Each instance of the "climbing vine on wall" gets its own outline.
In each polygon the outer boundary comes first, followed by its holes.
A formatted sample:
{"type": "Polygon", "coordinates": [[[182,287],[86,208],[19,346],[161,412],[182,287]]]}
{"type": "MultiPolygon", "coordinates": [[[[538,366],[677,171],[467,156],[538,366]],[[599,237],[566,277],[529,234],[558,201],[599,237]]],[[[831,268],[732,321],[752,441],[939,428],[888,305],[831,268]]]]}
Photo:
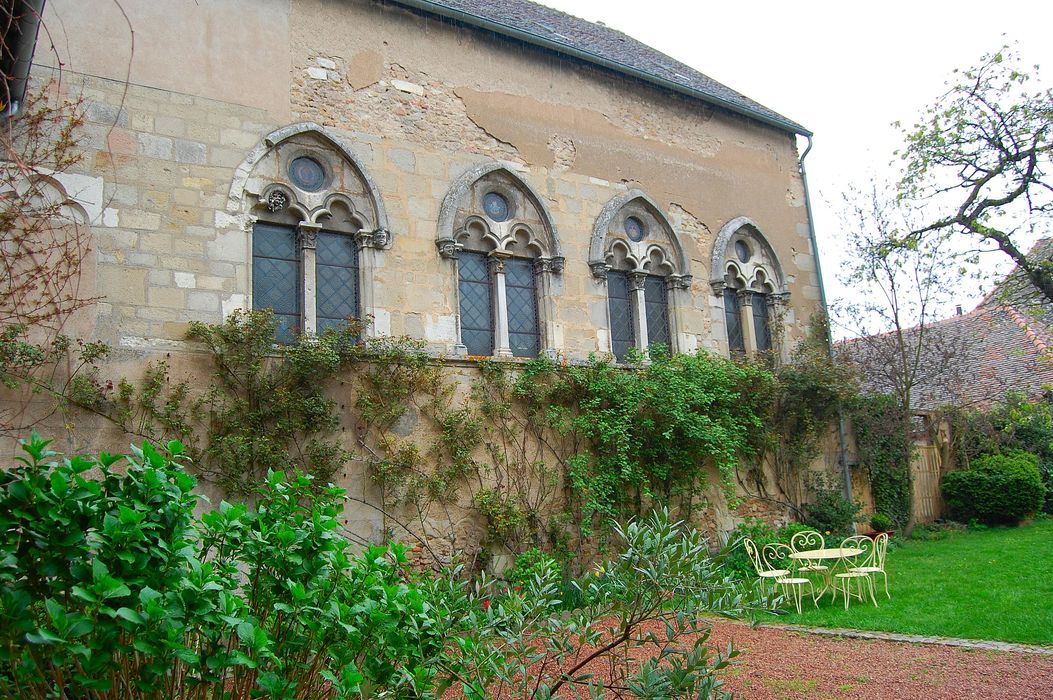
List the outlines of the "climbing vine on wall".
{"type": "MultiPolygon", "coordinates": [[[[352,462],[363,466],[381,493],[380,507],[395,537],[399,527],[424,533],[424,522],[454,523],[467,510],[480,520],[485,543],[515,552],[538,546],[558,551],[602,534],[600,524],[669,505],[687,519],[704,498],[709,470],[714,470],[727,499],[734,503],[737,469],[759,462],[783,423],[773,423],[773,406],[781,419],[805,405],[814,424],[794,423],[795,429],[818,431],[822,417],[812,403],[826,396],[799,390],[815,383],[782,381],[764,364],[739,363],[708,353],[670,355],[660,352],[627,367],[596,358],[577,365],[541,356],[525,362],[456,363],[429,355],[422,340],[365,337],[363,322],[283,346],[273,344],[275,320],[267,311],[238,311],[220,325],[193,324],[188,337],[206,349],[211,369],[209,391],[197,393],[188,380],[176,381],[165,361],[149,366],[140,382],[120,381],[112,392],[104,389],[81,404],[108,415],[129,432],[155,440],[179,439],[186,445],[200,473],[234,495],[248,493],[266,471],[297,464],[325,483],[352,462]],[[802,395],[787,399],[788,389],[802,395]]],[[[472,549],[481,543],[449,541],[449,549],[472,549]]]]}
{"type": "Polygon", "coordinates": [[[775,476],[770,484],[758,468],[741,470],[740,481],[748,492],[761,499],[773,501],[788,508],[799,518],[803,518],[805,501],[819,492],[813,488],[805,488],[813,479],[802,478],[816,458],[821,454],[824,440],[829,437],[842,409],[852,401],[858,392],[857,380],[850,367],[831,356],[827,342],[828,322],[824,315],[818,314],[811,319],[809,333],[792,352],[790,361],[774,369],[774,380],[766,396],[768,412],[765,453],[775,476]]]}
{"type": "Polygon", "coordinates": [[[910,517],[911,505],[910,464],[913,447],[910,426],[910,417],[905,415],[897,399],[889,394],[861,394],[851,405],[851,415],[859,462],[868,475],[876,512],[884,514],[890,518],[894,529],[904,529],[910,517]]]}

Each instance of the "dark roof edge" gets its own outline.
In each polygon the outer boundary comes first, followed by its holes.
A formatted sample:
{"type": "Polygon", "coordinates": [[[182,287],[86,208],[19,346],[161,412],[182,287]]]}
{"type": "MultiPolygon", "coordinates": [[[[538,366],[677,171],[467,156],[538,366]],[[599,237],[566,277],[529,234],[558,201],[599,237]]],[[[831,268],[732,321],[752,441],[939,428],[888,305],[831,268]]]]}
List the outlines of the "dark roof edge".
{"type": "Polygon", "coordinates": [[[794,134],[810,137],[814,133],[789,119],[778,119],[708,93],[660,77],[562,42],[555,41],[493,20],[426,0],[390,0],[394,3],[484,29],[534,45],[549,49],[614,71],[675,92],[719,106],[729,111],[743,115],[794,134]]]}

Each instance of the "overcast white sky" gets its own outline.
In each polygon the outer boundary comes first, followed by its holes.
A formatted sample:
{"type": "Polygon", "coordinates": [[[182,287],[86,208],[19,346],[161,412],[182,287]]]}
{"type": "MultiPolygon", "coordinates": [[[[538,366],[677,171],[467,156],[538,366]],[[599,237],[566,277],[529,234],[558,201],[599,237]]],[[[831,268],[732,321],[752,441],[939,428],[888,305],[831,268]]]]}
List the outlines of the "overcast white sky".
{"type": "MultiPolygon", "coordinates": [[[[688,2],[673,0],[539,0],[544,4],[627,33],[727,85],[812,130],[815,143],[806,163],[827,293],[831,301],[846,293],[836,279],[840,263],[837,209],[844,183],[864,183],[872,173],[888,173],[900,133],[890,124],[897,120],[909,125],[942,91],[954,68],[976,65],[981,55],[1015,41],[1025,62],[1042,66],[1042,84],[1053,82],[1053,1],[885,0],[878,2],[774,2],[770,0],[688,2]]],[[[975,285],[958,300],[969,310],[981,296],[975,285]]]]}

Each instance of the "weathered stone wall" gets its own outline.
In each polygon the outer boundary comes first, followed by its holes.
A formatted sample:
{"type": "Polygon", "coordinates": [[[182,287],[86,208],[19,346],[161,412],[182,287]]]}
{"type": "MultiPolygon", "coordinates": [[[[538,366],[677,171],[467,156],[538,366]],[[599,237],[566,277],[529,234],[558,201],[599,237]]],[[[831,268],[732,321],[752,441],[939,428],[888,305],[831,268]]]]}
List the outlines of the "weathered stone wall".
{"type": "MultiPolygon", "coordinates": [[[[587,263],[592,227],[605,203],[634,187],[650,195],[678,230],[694,277],[691,289],[675,291],[679,314],[677,350],[727,352],[721,301],[710,288],[712,246],[718,230],[737,217],[749,217],[771,245],[782,265],[791,301],[785,317],[786,348],[802,336],[819,297],[793,135],[733,114],[530,47],[369,0],[176,1],[126,0],[123,5],[137,38],[132,52],[124,19],[103,1],[55,0],[47,5],[52,27],[66,34],[58,40],[63,90],[86,99],[85,160],[61,182],[89,214],[94,238],[93,283],[100,300],[82,331],[117,348],[108,374],[134,376],[147,362],[168,357],[176,373],[199,375],[200,357],[183,340],[189,321],[219,322],[231,310],[251,304],[251,219],[236,187],[238,169],[267,134],[291,122],[316,121],[351,151],[379,189],[393,238],[390,248],[376,251],[374,294],[375,333],[422,337],[439,351],[457,342],[455,267],[435,251],[438,211],[452,181],[470,168],[498,158],[540,193],[560,232],[567,268],[554,280],[554,348],[572,359],[608,349],[606,287],[591,276],[587,263]]],[[[121,448],[126,440],[91,419],[65,420],[71,450],[121,448]]],[[[356,496],[376,498],[361,470],[342,476],[356,496]]],[[[714,529],[728,529],[735,515],[717,504],[706,518],[714,529]]],[[[378,517],[364,509],[352,516],[369,537],[378,534],[378,517]]],[[[435,530],[478,527],[435,518],[435,530]]],[[[32,74],[38,84],[57,76],[41,64],[32,74]]],[[[41,51],[40,63],[56,64],[41,51]]]]}

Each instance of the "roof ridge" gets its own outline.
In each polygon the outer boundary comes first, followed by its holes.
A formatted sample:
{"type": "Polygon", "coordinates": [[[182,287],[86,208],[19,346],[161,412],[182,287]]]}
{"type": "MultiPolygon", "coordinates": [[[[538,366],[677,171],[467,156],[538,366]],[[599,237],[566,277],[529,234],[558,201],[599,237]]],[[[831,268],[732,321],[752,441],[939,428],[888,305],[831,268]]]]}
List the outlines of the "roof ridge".
{"type": "Polygon", "coordinates": [[[1024,316],[1012,304],[1001,304],[1007,311],[1013,320],[1024,332],[1040,352],[1050,356],[1050,344],[1053,340],[1047,335],[1045,341],[1031,325],[1024,316]]]}

